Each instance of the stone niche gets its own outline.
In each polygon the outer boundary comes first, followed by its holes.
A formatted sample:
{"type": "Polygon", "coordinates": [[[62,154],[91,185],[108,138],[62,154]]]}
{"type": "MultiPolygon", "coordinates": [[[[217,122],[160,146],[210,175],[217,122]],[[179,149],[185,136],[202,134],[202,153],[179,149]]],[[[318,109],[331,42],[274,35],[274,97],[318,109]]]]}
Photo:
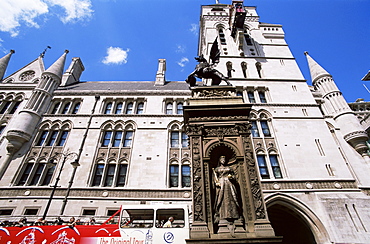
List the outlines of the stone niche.
{"type": "Polygon", "coordinates": [[[184,119],[191,150],[192,166],[192,186],[193,222],[187,243],[281,243],[282,237],[276,237],[268,219],[266,208],[262,194],[261,185],[257,166],[253,155],[250,131],[251,124],[249,120],[250,104],[245,104],[242,97],[236,95],[236,88],[229,86],[205,86],[192,88],[192,97],[188,100],[189,105],[184,107],[184,119]]]}

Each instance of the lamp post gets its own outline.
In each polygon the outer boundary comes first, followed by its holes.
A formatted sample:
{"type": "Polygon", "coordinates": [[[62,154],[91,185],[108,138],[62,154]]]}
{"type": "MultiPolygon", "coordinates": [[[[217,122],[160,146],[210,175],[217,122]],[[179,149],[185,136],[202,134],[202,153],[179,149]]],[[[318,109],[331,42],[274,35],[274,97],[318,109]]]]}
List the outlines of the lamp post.
{"type": "MultiPolygon", "coordinates": [[[[74,152],[68,152],[68,151],[65,153],[58,153],[57,155],[61,154],[63,156],[63,160],[59,171],[54,185],[52,186],[53,188],[47,204],[43,215],[43,219],[45,220],[50,206],[52,200],[56,189],[58,185],[58,183],[60,179],[61,173],[68,157],[74,156],[78,156],[78,154],[74,152]]],[[[54,162],[55,158],[50,158],[52,159],[48,162],[51,164],[55,164],[54,162]]]]}
{"type": "Polygon", "coordinates": [[[78,161],[78,157],[75,161],[71,162],[72,168],[73,166],[73,171],[70,179],[66,194],[60,211],[60,215],[63,215],[68,199],[68,198],[72,184],[73,184],[73,182],[77,168],[77,167],[81,166],[80,165],[78,161]]]}

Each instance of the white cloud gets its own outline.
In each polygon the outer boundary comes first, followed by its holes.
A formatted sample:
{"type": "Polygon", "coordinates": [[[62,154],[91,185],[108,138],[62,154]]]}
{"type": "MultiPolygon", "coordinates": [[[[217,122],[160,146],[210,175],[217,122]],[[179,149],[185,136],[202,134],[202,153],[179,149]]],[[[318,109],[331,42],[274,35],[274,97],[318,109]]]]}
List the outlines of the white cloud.
{"type": "Polygon", "coordinates": [[[189,59],[185,57],[182,57],[184,58],[180,58],[182,59],[176,63],[181,67],[185,67],[185,66],[189,61],[189,59]]]}
{"type": "Polygon", "coordinates": [[[105,57],[104,58],[102,62],[105,64],[123,64],[127,63],[128,52],[130,51],[129,49],[125,50],[122,49],[118,47],[109,47],[107,50],[107,56],[105,57]]]}
{"type": "Polygon", "coordinates": [[[19,34],[19,28],[23,25],[30,27],[39,28],[39,24],[35,20],[43,15],[49,14],[53,14],[54,9],[50,9],[51,6],[58,6],[65,10],[65,15],[59,17],[63,23],[66,23],[83,19],[87,19],[91,17],[93,12],[91,0],[0,0],[0,31],[9,32],[13,38],[19,34]]]}
{"type": "Polygon", "coordinates": [[[198,25],[193,23],[192,25],[191,23],[191,28],[189,29],[191,33],[192,32],[194,35],[198,35],[198,25]]]}
{"type": "Polygon", "coordinates": [[[178,44],[177,46],[176,53],[184,53],[186,48],[185,46],[178,44]]]}
{"type": "Polygon", "coordinates": [[[0,17],[0,31],[8,32],[14,37],[18,35],[19,33],[18,27],[23,23],[31,27],[39,28],[39,25],[33,20],[42,14],[48,13],[48,7],[43,1],[39,0],[1,0],[0,17]]]}
{"type": "Polygon", "coordinates": [[[64,8],[66,15],[61,17],[61,22],[66,23],[83,19],[87,19],[91,17],[93,12],[91,0],[46,0],[51,6],[55,6],[56,5],[61,7],[64,8]]]}

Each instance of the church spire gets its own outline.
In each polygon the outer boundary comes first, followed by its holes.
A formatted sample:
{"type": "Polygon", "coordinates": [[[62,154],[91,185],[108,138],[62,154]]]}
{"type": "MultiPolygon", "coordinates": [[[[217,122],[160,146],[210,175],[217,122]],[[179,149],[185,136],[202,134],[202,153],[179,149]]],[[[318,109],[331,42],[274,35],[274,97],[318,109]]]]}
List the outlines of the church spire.
{"type": "Polygon", "coordinates": [[[51,73],[55,75],[61,80],[63,74],[66,57],[69,51],[67,50],[65,50],[65,51],[60,58],[51,65],[44,73],[51,73]]]}
{"type": "Polygon", "coordinates": [[[312,83],[314,84],[320,77],[325,76],[331,76],[328,72],[315,61],[308,53],[309,52],[304,52],[304,53],[306,56],[310,72],[312,83]]]}
{"type": "Polygon", "coordinates": [[[6,55],[0,59],[0,80],[2,80],[8,65],[10,58],[13,53],[15,53],[15,51],[14,50],[10,50],[10,52],[6,55]]]}

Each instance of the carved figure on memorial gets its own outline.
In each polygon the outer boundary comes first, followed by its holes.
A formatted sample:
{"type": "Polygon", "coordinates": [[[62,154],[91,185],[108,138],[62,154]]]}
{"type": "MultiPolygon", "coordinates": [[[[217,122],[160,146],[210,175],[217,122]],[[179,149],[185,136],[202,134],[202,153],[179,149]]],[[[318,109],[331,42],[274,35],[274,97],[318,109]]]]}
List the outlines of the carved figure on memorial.
{"type": "Polygon", "coordinates": [[[210,54],[210,60],[213,62],[209,63],[204,57],[203,54],[198,57],[194,58],[196,59],[198,63],[196,66],[195,70],[190,74],[186,80],[186,81],[190,86],[191,87],[196,86],[196,77],[200,78],[201,79],[203,78],[208,79],[212,79],[211,85],[218,85],[222,82],[220,81],[225,81],[227,85],[231,86],[231,83],[229,82],[227,77],[226,77],[220,72],[214,68],[215,64],[219,62],[220,52],[218,45],[217,38],[216,38],[212,46],[210,54]]]}
{"type": "Polygon", "coordinates": [[[225,156],[220,156],[219,161],[219,166],[214,169],[213,168],[214,180],[216,188],[215,204],[214,211],[215,211],[214,220],[215,224],[227,221],[228,223],[230,233],[232,234],[235,228],[234,223],[235,220],[241,219],[241,215],[240,198],[238,190],[238,185],[235,177],[235,173],[231,166],[226,160],[225,156]]]}

